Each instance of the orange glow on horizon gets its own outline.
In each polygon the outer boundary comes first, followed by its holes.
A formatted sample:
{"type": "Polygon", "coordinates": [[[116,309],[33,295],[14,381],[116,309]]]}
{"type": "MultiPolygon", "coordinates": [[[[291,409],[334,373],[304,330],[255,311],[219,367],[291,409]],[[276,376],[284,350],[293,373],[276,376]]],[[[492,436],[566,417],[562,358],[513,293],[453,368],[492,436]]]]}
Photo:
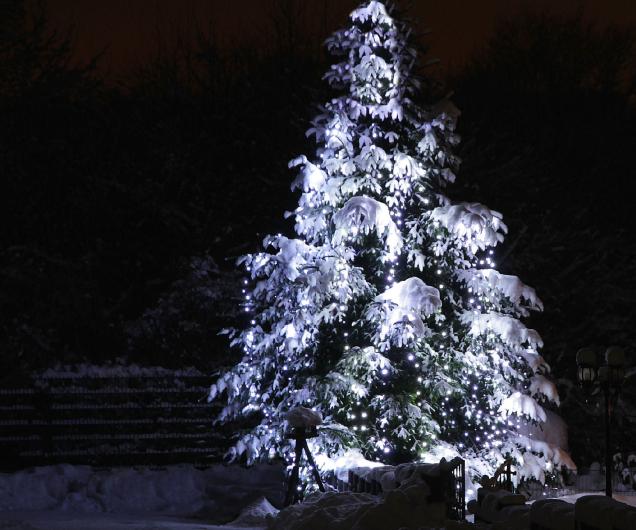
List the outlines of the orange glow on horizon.
{"type": "MultiPolygon", "coordinates": [[[[197,24],[205,28],[211,27],[220,44],[227,48],[238,45],[263,46],[273,33],[271,23],[272,7],[276,0],[236,0],[230,3],[225,0],[114,0],[46,0],[52,27],[62,29],[73,25],[75,29],[76,57],[79,62],[85,62],[101,51],[105,52],[100,64],[101,73],[113,81],[142,64],[156,53],[162,40],[170,44],[175,42],[178,35],[194,36],[197,24]]],[[[602,25],[608,23],[636,25],[636,7],[632,0],[486,0],[468,2],[461,0],[415,0],[409,13],[421,29],[430,28],[433,34],[426,40],[430,45],[431,55],[442,60],[442,70],[454,70],[486,41],[498,18],[512,16],[525,10],[545,11],[563,14],[573,14],[582,5],[586,16],[602,25]]],[[[305,22],[299,22],[300,26],[313,33],[321,41],[332,31],[344,25],[347,13],[358,4],[359,0],[304,0],[300,4],[305,10],[305,22]]]]}

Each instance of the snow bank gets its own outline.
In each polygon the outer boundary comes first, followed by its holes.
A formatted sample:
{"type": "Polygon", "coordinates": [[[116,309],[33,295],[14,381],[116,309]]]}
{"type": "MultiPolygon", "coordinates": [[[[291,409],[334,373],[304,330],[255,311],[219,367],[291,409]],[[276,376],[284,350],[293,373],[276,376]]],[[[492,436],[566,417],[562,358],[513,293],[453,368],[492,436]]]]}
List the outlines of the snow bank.
{"type": "Polygon", "coordinates": [[[533,503],[530,511],[530,522],[540,528],[553,529],[575,529],[574,506],[571,504],[558,499],[547,499],[537,501],[533,503]]]}
{"type": "Polygon", "coordinates": [[[212,524],[207,524],[197,519],[151,514],[128,515],[66,512],[10,512],[0,514],[0,530],[263,530],[263,524],[256,527],[234,526],[220,526],[212,524]]]}
{"type": "Polygon", "coordinates": [[[332,492],[311,494],[303,503],[291,506],[281,511],[277,518],[270,520],[268,528],[274,530],[386,530],[402,528],[439,528],[443,526],[445,517],[445,505],[441,503],[428,504],[417,487],[413,486],[409,488],[392,490],[381,496],[362,493],[338,493],[332,492]]]}
{"type": "Polygon", "coordinates": [[[279,511],[264,497],[261,497],[249,504],[243,509],[238,517],[229,524],[235,527],[246,527],[265,526],[269,520],[277,515],[279,511]]]}
{"type": "Polygon", "coordinates": [[[441,500],[442,492],[434,490],[439,489],[441,475],[454,463],[443,461],[433,464],[420,463],[395,466],[381,466],[368,469],[367,479],[377,480],[382,483],[383,491],[381,495],[348,492],[340,493],[332,492],[311,494],[303,503],[284,508],[276,517],[268,520],[270,530],[376,530],[387,530],[403,528],[438,528],[443,526],[446,518],[446,504],[441,500]]]}
{"type": "Polygon", "coordinates": [[[176,515],[208,515],[220,521],[235,517],[246,504],[265,495],[275,504],[281,504],[284,491],[284,473],[282,467],[264,464],[248,468],[218,465],[205,469],[198,469],[189,465],[170,466],[165,468],[125,468],[103,469],[63,464],[30,469],[11,474],[0,474],[0,511],[54,510],[74,512],[93,512],[135,513],[146,512],[176,515]]]}

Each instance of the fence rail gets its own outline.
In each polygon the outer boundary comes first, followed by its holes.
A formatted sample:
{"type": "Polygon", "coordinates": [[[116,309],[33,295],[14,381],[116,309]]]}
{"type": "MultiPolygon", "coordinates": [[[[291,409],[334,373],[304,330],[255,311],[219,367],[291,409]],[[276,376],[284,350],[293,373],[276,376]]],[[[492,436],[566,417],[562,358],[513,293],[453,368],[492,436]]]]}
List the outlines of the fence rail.
{"type": "Polygon", "coordinates": [[[176,463],[207,464],[219,460],[228,445],[228,433],[215,429],[212,424],[218,405],[207,403],[207,392],[213,378],[163,370],[160,375],[82,376],[34,376],[29,384],[22,384],[19,388],[0,388],[0,470],[9,471],[29,466],[55,464],[63,462],[103,466],[132,464],[161,465],[176,463]]]}

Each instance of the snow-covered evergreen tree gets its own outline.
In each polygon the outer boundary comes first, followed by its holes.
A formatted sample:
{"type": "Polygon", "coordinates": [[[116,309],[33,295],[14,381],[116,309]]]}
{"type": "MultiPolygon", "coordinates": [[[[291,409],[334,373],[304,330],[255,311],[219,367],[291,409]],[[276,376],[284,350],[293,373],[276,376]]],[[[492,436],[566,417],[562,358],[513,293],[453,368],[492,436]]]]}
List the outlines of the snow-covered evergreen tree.
{"type": "Polygon", "coordinates": [[[428,455],[461,455],[470,460],[474,470],[491,470],[508,452],[517,460],[523,474],[541,479],[553,464],[569,464],[569,457],[556,445],[535,439],[529,432],[546,420],[545,403],[558,403],[557,391],[547,376],[549,369],[537,350],[543,345],[537,332],[526,327],[519,319],[543,307],[534,290],[515,277],[498,273],[493,248],[502,242],[507,229],[500,214],[479,203],[452,203],[443,192],[454,180],[459,161],[451,149],[458,141],[454,128],[458,112],[448,99],[426,108],[412,101],[420,86],[413,72],[416,56],[407,27],[392,17],[393,7],[381,1],[367,1],[349,15],[351,24],[328,39],[328,50],[339,59],[324,76],[338,96],[326,103],[308,131],[318,144],[315,156],[300,156],[289,163],[300,170],[292,185],[302,193],[294,213],[297,237],[269,236],[263,242],[268,251],[244,256],[241,261],[250,275],[245,281],[245,309],[252,321],[245,329],[229,331],[233,345],[243,348],[242,361],[221,376],[211,390],[211,397],[228,399],[218,421],[250,416],[255,426],[242,434],[231,452],[234,457],[244,456],[248,462],[274,455],[290,456],[290,442],[284,436],[285,413],[299,404],[320,411],[326,420],[313,449],[323,455],[334,456],[358,447],[368,459],[390,462],[415,460],[428,455]]]}

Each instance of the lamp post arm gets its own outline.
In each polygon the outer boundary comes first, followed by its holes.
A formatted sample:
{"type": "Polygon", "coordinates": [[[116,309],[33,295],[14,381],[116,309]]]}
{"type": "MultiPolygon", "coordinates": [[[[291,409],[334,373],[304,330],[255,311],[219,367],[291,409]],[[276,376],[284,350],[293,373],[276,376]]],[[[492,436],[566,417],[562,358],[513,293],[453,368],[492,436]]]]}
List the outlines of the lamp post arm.
{"type": "Polygon", "coordinates": [[[605,493],[607,497],[612,497],[612,472],[613,470],[611,450],[611,400],[609,384],[603,384],[603,390],[605,402],[605,454],[606,482],[605,493]]]}

